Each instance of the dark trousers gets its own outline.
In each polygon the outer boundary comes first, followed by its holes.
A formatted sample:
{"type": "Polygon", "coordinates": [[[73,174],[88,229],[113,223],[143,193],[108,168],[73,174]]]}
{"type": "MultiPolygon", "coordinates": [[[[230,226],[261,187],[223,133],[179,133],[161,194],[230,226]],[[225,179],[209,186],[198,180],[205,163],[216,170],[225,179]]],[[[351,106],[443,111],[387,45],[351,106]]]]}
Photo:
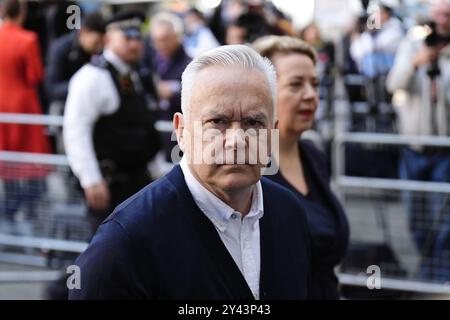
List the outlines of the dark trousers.
{"type": "Polygon", "coordinates": [[[0,214],[9,220],[13,220],[15,213],[21,208],[25,207],[29,215],[28,218],[34,218],[35,212],[33,212],[33,207],[37,202],[46,190],[46,181],[43,179],[37,179],[6,180],[4,183],[5,201],[0,206],[0,214]]]}
{"type": "Polygon", "coordinates": [[[98,227],[113,211],[118,205],[130,197],[151,182],[151,178],[147,170],[145,169],[129,172],[124,171],[112,174],[104,178],[108,181],[108,185],[110,193],[110,206],[105,210],[96,210],[88,207],[88,215],[91,227],[92,235],[95,233],[98,227]]]}
{"type": "MultiPolygon", "coordinates": [[[[151,182],[151,177],[146,169],[143,169],[126,172],[115,173],[109,174],[103,173],[108,183],[110,194],[110,204],[107,210],[95,210],[91,208],[88,208],[88,217],[91,229],[91,236],[93,236],[101,223],[113,212],[114,208],[141,189],[151,182]]],[[[64,273],[60,279],[50,284],[46,289],[46,298],[53,300],[67,300],[68,294],[66,284],[68,275],[64,273]]]]}
{"type": "MultiPolygon", "coordinates": [[[[421,255],[420,277],[425,280],[432,280],[440,282],[446,281],[450,281],[450,195],[445,193],[419,192],[404,192],[403,196],[407,206],[410,229],[416,245],[421,255]]],[[[406,148],[402,152],[400,160],[400,178],[404,179],[413,180],[439,182],[450,182],[450,152],[446,151],[433,151],[419,152],[406,148]]]]}

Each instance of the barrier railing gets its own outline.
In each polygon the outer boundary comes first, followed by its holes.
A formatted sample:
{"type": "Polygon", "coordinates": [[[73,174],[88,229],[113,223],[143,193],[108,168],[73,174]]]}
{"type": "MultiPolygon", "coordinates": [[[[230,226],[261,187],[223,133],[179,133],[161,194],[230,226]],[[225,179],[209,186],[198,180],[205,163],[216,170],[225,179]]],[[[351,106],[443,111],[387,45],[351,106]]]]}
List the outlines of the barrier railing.
{"type": "Polygon", "coordinates": [[[401,162],[401,150],[406,147],[418,149],[431,147],[450,157],[450,143],[450,137],[434,136],[407,136],[391,134],[348,132],[338,132],[333,140],[332,153],[333,186],[344,206],[348,215],[351,229],[351,252],[340,268],[340,280],[343,285],[367,287],[367,279],[372,275],[366,271],[371,264],[380,267],[381,287],[385,289],[436,294],[450,294],[450,280],[446,272],[450,273],[450,247],[439,244],[437,238],[445,235],[445,230],[450,224],[450,185],[444,177],[439,181],[403,180],[399,178],[348,176],[348,157],[360,158],[359,152],[372,152],[378,148],[388,148],[397,153],[401,162]],[[364,146],[353,154],[346,148],[349,144],[364,146]],[[432,205],[440,204],[437,212],[432,205]],[[417,239],[422,234],[425,240],[417,239]]]}
{"type": "MultiPolygon", "coordinates": [[[[0,123],[21,124],[35,125],[54,126],[63,126],[63,116],[51,115],[22,114],[12,113],[0,113],[0,123]]],[[[155,127],[158,131],[165,132],[172,132],[173,129],[172,122],[168,121],[158,121],[155,123],[155,127]]]]}
{"type": "MultiPolygon", "coordinates": [[[[80,253],[87,247],[90,229],[85,216],[86,210],[82,194],[75,179],[71,174],[67,157],[62,154],[43,154],[22,152],[0,151],[0,162],[3,172],[19,176],[22,170],[32,170],[37,166],[50,168],[48,175],[36,182],[25,179],[19,179],[13,182],[0,179],[0,201],[3,205],[0,209],[0,261],[42,266],[50,265],[55,252],[80,253]]],[[[0,113],[0,124],[7,124],[40,125],[51,127],[63,127],[63,116],[4,113],[0,113]]],[[[154,125],[159,132],[172,132],[172,123],[168,121],[159,121],[154,125]]]]}
{"type": "MultiPolygon", "coordinates": [[[[413,193],[420,198],[430,194],[450,194],[450,184],[442,182],[411,181],[373,177],[358,177],[346,175],[346,157],[345,146],[349,144],[380,145],[395,147],[410,145],[450,148],[450,137],[416,137],[385,134],[353,133],[344,133],[335,134],[332,149],[333,171],[333,184],[349,215],[352,233],[351,244],[368,243],[388,243],[399,262],[392,267],[380,258],[382,287],[387,289],[429,293],[450,294],[450,286],[444,283],[418,278],[417,270],[421,260],[420,252],[415,248],[408,226],[408,214],[402,194],[413,193]],[[407,272],[399,272],[399,266],[403,269],[407,272]]],[[[22,208],[15,218],[15,226],[6,222],[0,230],[0,260],[40,265],[49,261],[48,253],[53,251],[75,253],[82,252],[87,246],[87,232],[82,232],[90,228],[84,224],[85,205],[80,190],[76,187],[70,174],[67,158],[63,155],[55,155],[0,151],[0,162],[16,165],[20,169],[20,164],[29,164],[53,166],[53,170],[46,179],[48,185],[46,189],[40,197],[30,200],[31,208],[22,208]],[[25,252],[19,254],[10,248],[22,248],[25,252]],[[36,251],[42,254],[36,256],[36,251]]],[[[62,126],[64,119],[60,116],[43,116],[0,113],[0,123],[37,124],[47,126],[62,126]]],[[[364,267],[359,270],[346,268],[344,263],[338,276],[342,284],[354,286],[366,286],[368,276],[364,267]]],[[[157,130],[167,132],[172,132],[172,124],[166,121],[156,123],[157,130]]],[[[29,276],[30,282],[42,278],[55,278],[53,274],[45,274],[36,273],[29,276]]],[[[14,281],[17,275],[13,272],[0,274],[0,281],[14,281]]],[[[29,194],[42,193],[39,186],[32,186],[24,189],[29,194]]],[[[0,190],[0,198],[4,195],[0,190]]],[[[437,227],[431,225],[430,230],[437,227]]],[[[426,219],[420,223],[427,223],[426,219]]]]}

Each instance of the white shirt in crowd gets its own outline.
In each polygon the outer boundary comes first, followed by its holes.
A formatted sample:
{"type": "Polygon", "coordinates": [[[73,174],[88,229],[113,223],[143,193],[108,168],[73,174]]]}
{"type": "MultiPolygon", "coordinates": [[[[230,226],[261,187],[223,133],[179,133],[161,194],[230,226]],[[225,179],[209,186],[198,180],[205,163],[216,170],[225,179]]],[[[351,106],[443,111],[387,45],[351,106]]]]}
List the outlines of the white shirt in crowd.
{"type": "Polygon", "coordinates": [[[367,55],[376,52],[380,52],[395,55],[400,42],[403,38],[404,34],[401,22],[396,18],[391,18],[378,30],[376,38],[373,36],[371,32],[366,31],[358,38],[353,41],[350,48],[350,53],[352,57],[361,69],[362,60],[367,55]]]}
{"type": "Polygon", "coordinates": [[[205,26],[199,28],[192,34],[186,36],[183,42],[183,45],[186,52],[191,58],[195,58],[204,52],[217,47],[221,45],[216,39],[210,29],[205,26]]]}
{"type": "Polygon", "coordinates": [[[220,237],[245,279],[255,298],[259,300],[260,262],[260,235],[259,220],[263,215],[263,196],[261,184],[258,180],[253,196],[251,208],[248,214],[242,217],[242,214],[236,211],[221,200],[203,186],[192,174],[188,166],[186,158],[183,157],[180,164],[187,185],[197,205],[214,225],[220,237]]]}
{"type": "MultiPolygon", "coordinates": [[[[74,173],[79,180],[82,187],[85,188],[93,185],[99,182],[103,179],[95,153],[93,143],[93,131],[96,121],[102,116],[112,114],[117,111],[119,107],[120,99],[112,78],[108,70],[97,67],[90,64],[86,64],[73,76],[69,84],[68,96],[66,102],[64,116],[63,130],[64,144],[69,163],[74,173]]],[[[122,76],[130,72],[131,68],[116,55],[112,51],[108,49],[104,51],[104,58],[113,65],[122,76]]]]}

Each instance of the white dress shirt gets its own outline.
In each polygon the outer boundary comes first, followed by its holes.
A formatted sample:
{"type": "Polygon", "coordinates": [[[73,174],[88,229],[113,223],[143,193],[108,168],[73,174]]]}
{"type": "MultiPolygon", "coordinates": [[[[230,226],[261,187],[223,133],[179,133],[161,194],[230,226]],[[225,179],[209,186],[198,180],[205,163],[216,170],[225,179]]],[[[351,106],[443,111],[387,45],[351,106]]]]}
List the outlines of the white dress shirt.
{"type": "MultiPolygon", "coordinates": [[[[99,182],[103,179],[95,153],[93,143],[93,131],[95,123],[101,116],[112,114],[118,110],[120,101],[119,95],[109,71],[86,63],[77,73],[76,71],[69,84],[68,96],[66,102],[64,115],[63,134],[65,149],[69,163],[74,173],[78,178],[82,187],[85,188],[99,182]]],[[[131,68],[110,50],[105,50],[103,54],[106,60],[112,64],[118,71],[122,75],[129,73],[131,68]]]]}
{"type": "Polygon", "coordinates": [[[189,168],[185,157],[183,157],[180,164],[187,185],[197,205],[214,225],[222,241],[232,257],[245,279],[255,298],[259,300],[260,262],[260,235],[259,220],[263,215],[263,196],[261,184],[258,180],[253,196],[251,208],[248,214],[242,217],[242,214],[236,211],[221,200],[203,186],[192,174],[189,168]]]}

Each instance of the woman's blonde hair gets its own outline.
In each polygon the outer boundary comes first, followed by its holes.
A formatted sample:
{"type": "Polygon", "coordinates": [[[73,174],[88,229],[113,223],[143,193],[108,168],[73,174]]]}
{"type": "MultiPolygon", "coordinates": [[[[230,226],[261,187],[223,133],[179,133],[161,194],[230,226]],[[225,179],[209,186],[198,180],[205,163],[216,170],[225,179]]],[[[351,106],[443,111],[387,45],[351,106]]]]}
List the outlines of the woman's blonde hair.
{"type": "Polygon", "coordinates": [[[300,39],[294,37],[288,36],[265,36],[256,40],[251,46],[261,55],[270,59],[277,53],[296,53],[303,54],[307,56],[312,60],[315,66],[317,59],[317,53],[315,49],[310,45],[304,41],[300,39]]]}

